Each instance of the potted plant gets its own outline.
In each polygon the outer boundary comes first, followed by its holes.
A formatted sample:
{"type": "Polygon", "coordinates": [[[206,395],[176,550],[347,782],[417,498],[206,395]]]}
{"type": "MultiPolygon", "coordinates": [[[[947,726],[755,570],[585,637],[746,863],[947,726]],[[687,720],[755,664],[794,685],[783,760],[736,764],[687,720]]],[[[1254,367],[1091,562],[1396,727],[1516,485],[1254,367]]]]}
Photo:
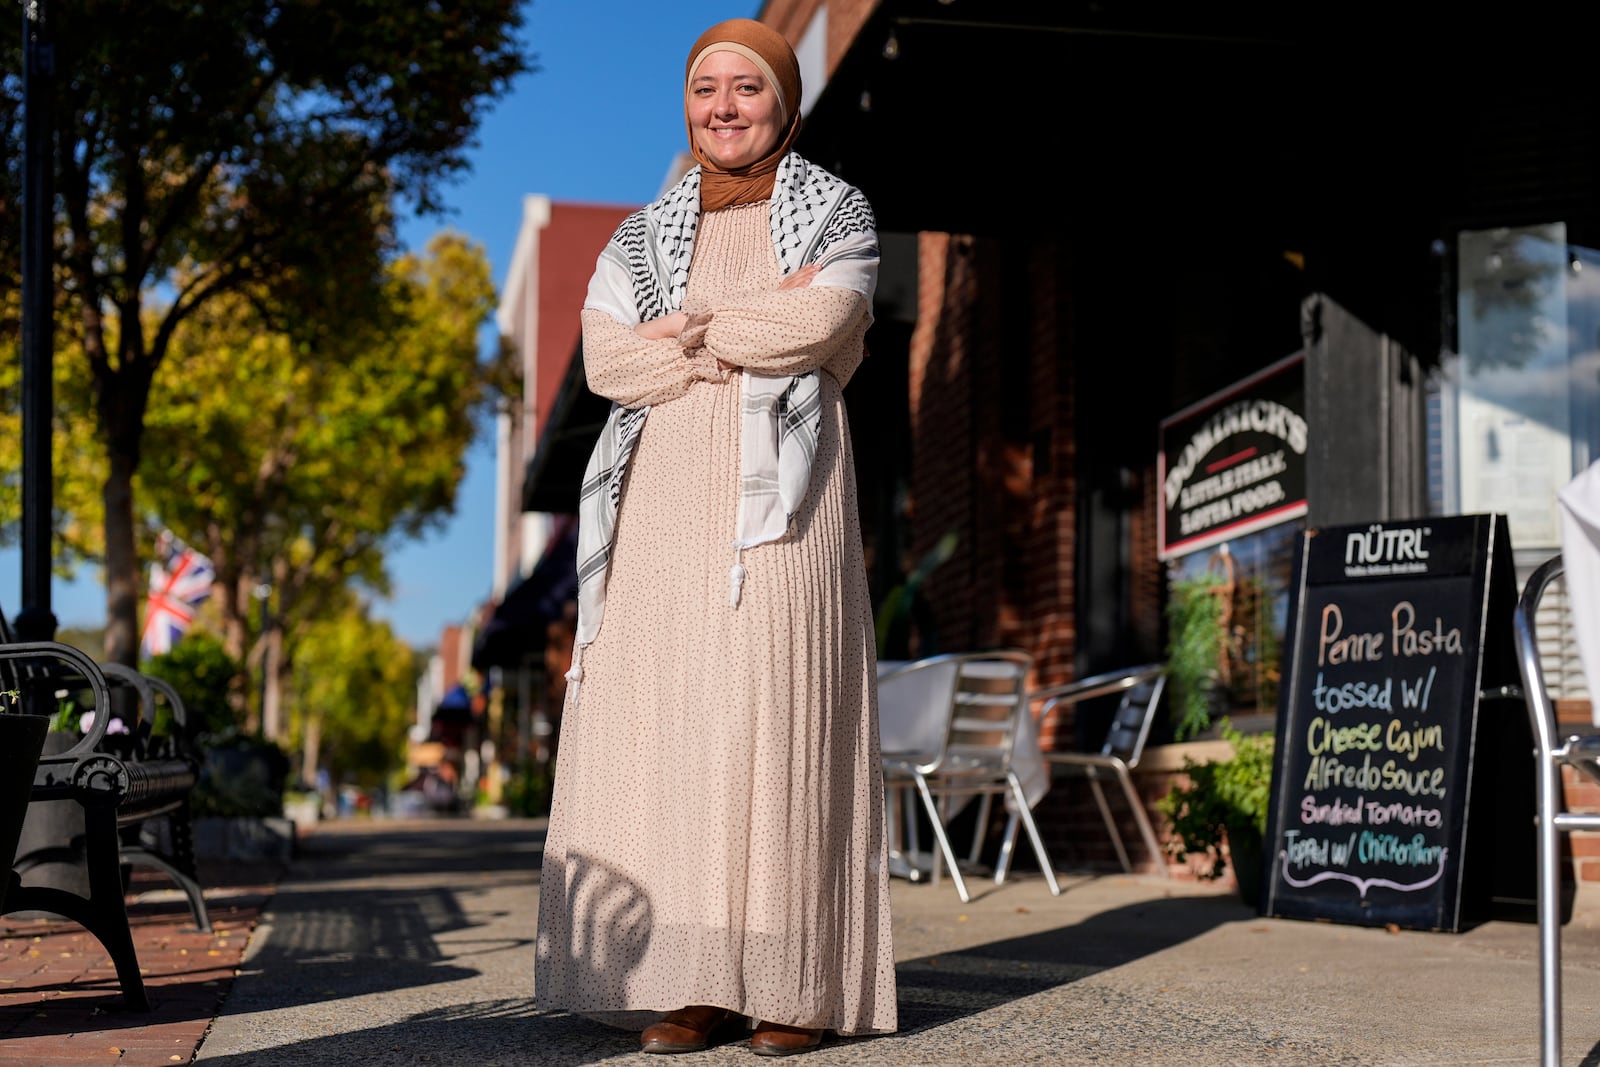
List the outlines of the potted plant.
{"type": "Polygon", "coordinates": [[[1170,821],[1172,835],[1168,847],[1179,861],[1195,855],[1202,859],[1195,872],[1201,879],[1216,880],[1225,873],[1231,858],[1239,891],[1245,902],[1255,907],[1259,890],[1261,857],[1269,803],[1274,741],[1272,733],[1244,735],[1225,717],[1218,726],[1222,737],[1234,749],[1230,758],[1197,762],[1191,757],[1184,759],[1184,776],[1156,806],[1170,821]]]}
{"type": "Polygon", "coordinates": [[[7,860],[0,872],[0,908],[12,879],[11,871],[28,806],[36,768],[50,721],[46,716],[25,714],[20,706],[20,693],[15,690],[0,691],[0,854],[7,860]]]}

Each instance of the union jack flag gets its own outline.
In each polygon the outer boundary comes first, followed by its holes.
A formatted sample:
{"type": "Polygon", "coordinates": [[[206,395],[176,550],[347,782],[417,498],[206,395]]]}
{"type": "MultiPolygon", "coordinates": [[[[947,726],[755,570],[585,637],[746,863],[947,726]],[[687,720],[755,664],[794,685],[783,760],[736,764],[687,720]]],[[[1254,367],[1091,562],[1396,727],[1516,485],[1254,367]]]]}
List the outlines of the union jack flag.
{"type": "Polygon", "coordinates": [[[151,566],[146,612],[142,635],[142,646],[147,657],[167,653],[192,624],[195,607],[209,597],[216,572],[211,561],[185,544],[169,531],[163,531],[157,540],[156,559],[151,566]]]}

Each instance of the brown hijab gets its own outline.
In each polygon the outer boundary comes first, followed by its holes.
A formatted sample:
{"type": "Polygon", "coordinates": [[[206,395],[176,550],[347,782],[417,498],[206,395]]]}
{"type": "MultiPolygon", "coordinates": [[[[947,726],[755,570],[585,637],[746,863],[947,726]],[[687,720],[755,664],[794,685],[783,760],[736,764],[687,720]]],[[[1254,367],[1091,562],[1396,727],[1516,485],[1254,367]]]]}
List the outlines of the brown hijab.
{"type": "Polygon", "coordinates": [[[701,210],[707,212],[771,198],[778,164],[790,149],[799,132],[801,83],[798,60],[784,35],[756,20],[741,18],[722,21],[705,31],[692,46],[686,65],[685,92],[703,56],[718,50],[731,50],[755,61],[777,92],[788,121],[776,146],[763,158],[747,166],[724,172],[703,155],[688,127],[691,153],[701,167],[701,210]]]}

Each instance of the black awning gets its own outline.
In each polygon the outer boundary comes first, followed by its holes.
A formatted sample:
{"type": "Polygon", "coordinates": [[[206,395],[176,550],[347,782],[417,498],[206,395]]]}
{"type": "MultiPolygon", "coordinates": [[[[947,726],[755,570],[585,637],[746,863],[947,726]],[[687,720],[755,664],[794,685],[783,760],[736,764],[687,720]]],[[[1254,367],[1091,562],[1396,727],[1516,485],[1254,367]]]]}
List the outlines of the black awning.
{"type": "Polygon", "coordinates": [[[454,723],[469,723],[475,720],[475,715],[471,696],[463,685],[457,684],[448,691],[436,707],[432,716],[432,722],[437,724],[454,723]]]}
{"type": "Polygon", "coordinates": [[[577,512],[583,474],[589,455],[610,411],[611,402],[587,389],[580,345],[569,363],[554,401],[547,424],[540,433],[535,452],[526,467],[523,486],[522,511],[572,515],[577,512]]]}
{"type": "Polygon", "coordinates": [[[567,603],[576,599],[578,586],[576,563],[577,522],[565,521],[557,530],[531,574],[507,590],[489,621],[475,641],[471,661],[474,669],[485,670],[491,667],[516,667],[541,655],[546,645],[548,625],[561,617],[567,603]]]}
{"type": "Polygon", "coordinates": [[[1098,219],[1146,218],[1169,225],[1334,193],[1339,204],[1365,170],[1369,196],[1391,189],[1410,165],[1373,166],[1384,155],[1374,147],[1324,181],[1316,175],[1383,130],[1402,148],[1429,132],[1429,117],[1455,103],[1439,95],[1437,56],[1452,69],[1470,69],[1439,38],[1449,32],[1452,49],[1463,38],[1465,18],[1423,20],[1405,34],[1372,34],[1370,20],[1349,13],[1255,0],[1233,5],[1200,5],[1174,0],[1080,4],[1048,0],[878,0],[808,113],[795,147],[802,154],[862,189],[873,206],[880,232],[937,231],[995,235],[1071,227],[1070,211],[1098,219]],[[1004,99],[1039,106],[1016,141],[1012,118],[1000,118],[990,91],[974,91],[974,78],[989,77],[1004,99]]]}

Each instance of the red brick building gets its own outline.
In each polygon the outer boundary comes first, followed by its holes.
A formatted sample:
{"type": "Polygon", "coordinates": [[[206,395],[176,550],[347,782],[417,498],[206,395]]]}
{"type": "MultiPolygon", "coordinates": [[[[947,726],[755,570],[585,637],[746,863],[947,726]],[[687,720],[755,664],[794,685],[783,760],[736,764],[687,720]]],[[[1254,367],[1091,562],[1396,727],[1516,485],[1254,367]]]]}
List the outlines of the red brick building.
{"type": "MultiPolygon", "coordinates": [[[[1495,508],[1501,455],[1481,453],[1478,317],[1532,314],[1512,297],[1500,252],[1479,256],[1507,230],[1551,243],[1581,269],[1600,242],[1600,118],[1561,32],[1510,11],[1480,25],[1463,16],[1406,29],[1352,10],[1333,18],[1291,5],[1083,4],[1028,0],[768,0],[758,16],[794,43],[806,86],[798,151],[860,187],[874,205],[883,242],[882,275],[868,358],[847,389],[874,592],[879,599],[928,561],[917,611],[893,636],[892,656],[1007,645],[1031,653],[1039,686],[1166,657],[1168,583],[1205,555],[1162,561],[1158,461],[1163,420],[1297,353],[1304,357],[1308,523],[1326,525],[1495,508]]],[[[1585,339],[1556,356],[1576,391],[1559,438],[1534,472],[1536,485],[1558,485],[1600,452],[1600,387],[1577,374],[1597,343],[1585,339]]],[[[583,466],[582,389],[569,377],[568,409],[559,401],[526,485],[525,508],[555,510],[583,466]]],[[[1056,790],[1041,817],[1060,865],[1110,859],[1094,813],[1072,789],[1056,790]]],[[[1536,510],[1512,514],[1519,577],[1553,549],[1536,510]]],[[[1283,536],[1253,564],[1280,584],[1261,617],[1282,616],[1283,536]]],[[[1261,682],[1228,710],[1271,724],[1276,691],[1261,682]]],[[[1587,307],[1590,293],[1576,268],[1553,282],[1571,308],[1587,307]]],[[[1161,796],[1179,755],[1153,756],[1147,796],[1161,796]]],[[[1556,680],[1574,715],[1589,718],[1581,675],[1556,680]]],[[[1572,336],[1594,330],[1572,310],[1572,336]]]]}

